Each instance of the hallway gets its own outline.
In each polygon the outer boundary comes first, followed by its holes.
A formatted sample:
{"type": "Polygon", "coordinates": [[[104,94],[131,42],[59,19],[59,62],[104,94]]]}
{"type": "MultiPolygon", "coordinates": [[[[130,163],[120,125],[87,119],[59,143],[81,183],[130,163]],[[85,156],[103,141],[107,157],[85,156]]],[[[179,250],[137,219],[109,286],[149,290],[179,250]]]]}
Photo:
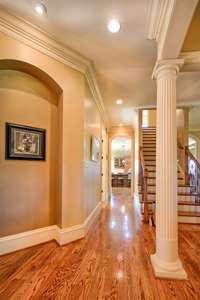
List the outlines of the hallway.
{"type": "Polygon", "coordinates": [[[153,276],[152,269],[148,255],[154,251],[154,229],[150,226],[141,224],[139,205],[136,198],[134,205],[128,191],[123,193],[120,189],[114,192],[110,204],[102,210],[101,217],[95,224],[86,238],[63,247],[59,247],[54,241],[23,250],[0,257],[0,300],[15,299],[85,299],[89,300],[102,299],[117,299],[124,300],[145,299],[166,300],[179,299],[183,300],[188,299],[200,299],[200,285],[199,281],[200,271],[200,242],[199,238],[200,230],[199,225],[179,225],[180,256],[188,275],[188,280],[184,281],[158,280],[153,276]]]}

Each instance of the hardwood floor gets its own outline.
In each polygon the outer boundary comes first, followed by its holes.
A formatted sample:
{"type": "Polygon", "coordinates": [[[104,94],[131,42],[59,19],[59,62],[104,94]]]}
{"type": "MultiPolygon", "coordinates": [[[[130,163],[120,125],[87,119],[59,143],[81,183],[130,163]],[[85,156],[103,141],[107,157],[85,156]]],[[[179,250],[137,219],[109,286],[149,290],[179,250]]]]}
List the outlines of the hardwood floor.
{"type": "Polygon", "coordinates": [[[161,300],[188,299],[200,300],[200,225],[191,225],[183,224],[179,225],[180,256],[188,275],[188,281],[176,281],[155,279],[150,263],[149,256],[154,250],[155,231],[152,227],[142,224],[137,199],[133,203],[127,191],[124,193],[120,190],[114,194],[109,205],[103,209],[101,216],[85,239],[60,247],[54,241],[0,257],[0,300],[15,299],[66,299],[75,300],[82,299],[93,300],[97,299],[112,300],[118,299],[122,300],[157,299],[161,300]]]}

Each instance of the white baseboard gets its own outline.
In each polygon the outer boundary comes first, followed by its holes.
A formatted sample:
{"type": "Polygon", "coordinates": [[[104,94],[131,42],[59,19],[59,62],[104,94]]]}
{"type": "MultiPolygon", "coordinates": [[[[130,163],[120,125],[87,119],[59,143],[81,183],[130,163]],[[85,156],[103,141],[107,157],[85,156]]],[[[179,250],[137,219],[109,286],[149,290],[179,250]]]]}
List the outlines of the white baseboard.
{"type": "Polygon", "coordinates": [[[0,238],[0,255],[2,255],[8,253],[28,247],[36,245],[45,242],[49,241],[54,239],[56,235],[57,227],[56,225],[52,225],[54,226],[50,226],[37,229],[20,233],[14,235],[10,235],[5,237],[0,238]]]}
{"type": "Polygon", "coordinates": [[[84,233],[84,225],[80,224],[82,225],[71,226],[73,227],[66,228],[60,229],[62,228],[57,227],[57,239],[56,239],[59,245],[61,246],[70,242],[83,238],[85,236],[84,233]]]}
{"type": "Polygon", "coordinates": [[[61,246],[70,242],[83,238],[87,233],[90,227],[98,216],[100,212],[100,202],[87,218],[83,224],[77,225],[67,228],[60,228],[56,225],[54,225],[37,229],[0,238],[0,255],[6,254],[12,252],[29,247],[42,243],[52,240],[56,240],[61,246]]]}
{"type": "Polygon", "coordinates": [[[86,235],[88,231],[90,228],[90,227],[98,216],[99,216],[101,208],[101,203],[99,202],[98,204],[93,210],[84,222],[84,235],[86,235]]]}

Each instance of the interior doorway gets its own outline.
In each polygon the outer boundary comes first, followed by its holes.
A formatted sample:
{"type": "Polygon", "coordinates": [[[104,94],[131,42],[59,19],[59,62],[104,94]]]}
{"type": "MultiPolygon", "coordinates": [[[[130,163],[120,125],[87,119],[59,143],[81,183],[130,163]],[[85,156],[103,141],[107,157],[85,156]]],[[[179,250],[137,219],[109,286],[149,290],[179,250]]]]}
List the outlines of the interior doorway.
{"type": "Polygon", "coordinates": [[[120,136],[112,139],[111,144],[111,186],[112,190],[115,189],[131,189],[132,168],[131,155],[132,143],[130,137],[120,136]]]}
{"type": "Polygon", "coordinates": [[[108,194],[108,139],[107,130],[106,128],[102,128],[102,155],[101,160],[102,158],[101,171],[101,201],[105,202],[107,200],[108,194]]]}

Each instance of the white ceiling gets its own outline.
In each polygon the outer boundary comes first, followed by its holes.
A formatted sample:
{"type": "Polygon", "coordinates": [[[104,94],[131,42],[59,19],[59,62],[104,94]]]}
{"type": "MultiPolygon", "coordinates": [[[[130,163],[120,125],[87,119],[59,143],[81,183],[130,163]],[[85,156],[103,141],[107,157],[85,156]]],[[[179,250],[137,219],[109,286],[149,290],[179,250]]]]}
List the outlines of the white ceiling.
{"type": "Polygon", "coordinates": [[[33,8],[35,1],[21,0],[0,0],[0,5],[16,15],[21,17],[36,25],[55,36],[57,40],[74,49],[94,61],[95,66],[104,102],[112,124],[116,124],[120,123],[129,124],[133,120],[133,107],[149,104],[155,99],[155,86],[151,79],[151,74],[156,58],[156,46],[154,42],[150,41],[145,38],[145,28],[147,16],[148,0],[60,0],[51,0],[41,1],[47,6],[48,12],[46,16],[41,16],[37,15],[33,8]],[[117,18],[121,23],[121,29],[119,33],[115,34],[111,34],[107,29],[107,23],[112,18],[117,18]],[[115,101],[120,98],[124,100],[123,106],[116,106],[115,101]]]}
{"type": "MultiPolygon", "coordinates": [[[[29,0],[0,0],[0,5],[12,13],[38,26],[52,35],[59,41],[90,59],[93,60],[106,109],[112,126],[121,123],[129,126],[133,121],[133,112],[134,108],[139,107],[151,106],[156,104],[156,84],[151,78],[152,71],[156,60],[156,43],[146,39],[147,9],[148,11],[149,0],[45,0],[41,1],[46,5],[48,11],[46,16],[38,16],[34,10],[34,5],[35,1],[29,0]],[[119,33],[115,34],[111,34],[107,29],[107,23],[112,18],[117,18],[121,23],[121,29],[119,33]],[[124,103],[120,106],[115,103],[116,99],[123,99],[124,103]]],[[[200,77],[199,73],[181,73],[178,80],[178,87],[177,98],[180,103],[200,102],[200,89],[199,85],[200,77]]]]}

